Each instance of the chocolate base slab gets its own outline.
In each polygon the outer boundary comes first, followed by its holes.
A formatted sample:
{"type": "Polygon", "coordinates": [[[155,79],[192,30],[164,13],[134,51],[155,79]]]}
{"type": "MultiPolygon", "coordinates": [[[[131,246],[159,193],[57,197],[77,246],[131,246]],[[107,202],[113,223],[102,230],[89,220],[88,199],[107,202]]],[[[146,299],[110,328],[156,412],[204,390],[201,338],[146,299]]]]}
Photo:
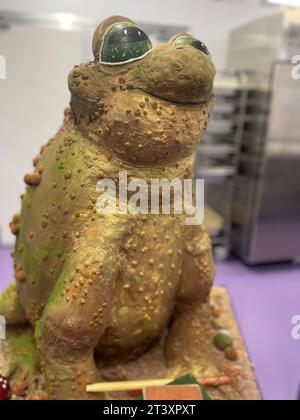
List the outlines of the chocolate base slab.
{"type": "MultiPolygon", "coordinates": [[[[223,352],[218,352],[215,361],[223,376],[227,375],[232,379],[232,383],[228,385],[216,387],[207,387],[207,390],[212,400],[261,400],[261,395],[256,378],[253,365],[250,360],[245,343],[233,310],[228,293],[225,288],[214,287],[211,294],[211,304],[216,315],[214,322],[216,326],[216,330],[220,328],[229,330],[234,339],[234,347],[238,355],[237,361],[231,361],[226,359],[223,352]]],[[[120,365],[111,370],[107,369],[105,373],[107,380],[113,381],[116,374],[120,375],[120,370],[123,370],[124,380],[142,379],[151,377],[151,379],[161,378],[166,373],[164,365],[162,363],[160,369],[155,369],[156,373],[152,378],[151,374],[154,370],[151,365],[156,363],[157,360],[162,360],[162,344],[157,342],[157,346],[153,347],[152,351],[147,353],[147,357],[124,365],[120,365]]],[[[116,393],[112,394],[106,394],[105,398],[109,400],[120,399],[131,399],[130,395],[125,393],[116,393]]],[[[4,352],[5,340],[0,343],[0,373],[4,372],[4,352]]],[[[43,380],[41,376],[35,379],[38,390],[43,390],[43,380]]],[[[28,399],[28,394],[23,397],[18,397],[14,395],[12,399],[28,399]]]]}

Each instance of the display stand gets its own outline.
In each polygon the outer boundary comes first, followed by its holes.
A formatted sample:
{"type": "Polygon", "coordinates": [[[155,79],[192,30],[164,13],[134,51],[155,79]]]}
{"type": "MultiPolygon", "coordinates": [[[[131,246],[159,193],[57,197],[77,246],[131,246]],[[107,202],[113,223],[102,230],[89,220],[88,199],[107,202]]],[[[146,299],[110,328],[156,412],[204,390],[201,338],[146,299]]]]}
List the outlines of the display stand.
{"type": "MultiPolygon", "coordinates": [[[[216,364],[223,370],[223,374],[229,376],[232,381],[232,385],[218,386],[208,386],[206,388],[212,400],[261,400],[261,394],[258,387],[253,365],[250,360],[237,320],[234,314],[228,293],[226,289],[219,287],[214,287],[211,296],[211,302],[214,310],[218,315],[214,320],[217,324],[217,326],[230,331],[234,339],[234,343],[238,356],[238,361],[228,361],[224,362],[224,356],[220,351],[219,356],[219,360],[216,360],[216,364]]],[[[0,343],[0,372],[3,372],[3,346],[5,346],[5,340],[0,343]]]]}

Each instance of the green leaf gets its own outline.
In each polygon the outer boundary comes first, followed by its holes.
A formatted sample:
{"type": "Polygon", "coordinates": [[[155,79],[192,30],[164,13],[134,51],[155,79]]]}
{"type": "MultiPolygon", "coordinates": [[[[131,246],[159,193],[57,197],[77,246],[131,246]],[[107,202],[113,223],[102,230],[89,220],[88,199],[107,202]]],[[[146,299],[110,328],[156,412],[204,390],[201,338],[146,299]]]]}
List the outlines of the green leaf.
{"type": "Polygon", "coordinates": [[[189,374],[182,377],[178,378],[173,382],[168,385],[197,385],[201,388],[202,396],[205,402],[206,401],[210,401],[212,400],[209,395],[205,388],[199,384],[197,380],[192,374],[189,374]]]}
{"type": "Polygon", "coordinates": [[[189,374],[182,377],[176,379],[176,380],[169,384],[170,385],[190,385],[188,384],[195,385],[199,385],[199,384],[196,379],[192,374],[189,374]]]}
{"type": "Polygon", "coordinates": [[[212,400],[204,387],[201,386],[202,396],[204,401],[210,401],[212,400]]]}

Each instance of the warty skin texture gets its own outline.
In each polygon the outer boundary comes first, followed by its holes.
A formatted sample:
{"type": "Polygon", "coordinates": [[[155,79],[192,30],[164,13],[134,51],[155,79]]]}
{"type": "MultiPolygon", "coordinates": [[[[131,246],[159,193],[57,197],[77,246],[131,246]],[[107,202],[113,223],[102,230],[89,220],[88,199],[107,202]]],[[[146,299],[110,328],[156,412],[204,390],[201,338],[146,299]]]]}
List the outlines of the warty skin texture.
{"type": "Polygon", "coordinates": [[[49,399],[96,399],[105,396],[85,393],[85,385],[106,379],[115,380],[173,376],[189,372],[199,376],[217,374],[213,361],[212,329],[210,319],[209,296],[215,272],[209,238],[201,226],[185,226],[185,216],[161,215],[121,215],[101,216],[96,212],[97,182],[104,178],[117,179],[120,170],[126,170],[131,178],[137,177],[149,181],[153,178],[191,178],[195,152],[208,123],[213,104],[213,83],[215,72],[211,57],[191,46],[175,46],[176,37],[166,44],[155,48],[140,60],[117,66],[102,65],[99,61],[101,44],[107,29],[114,23],[128,21],[124,18],[114,17],[99,25],[93,40],[94,61],[74,67],[69,77],[71,107],[65,111],[65,120],[61,129],[34,160],[35,170],[24,178],[28,186],[22,201],[22,212],[14,217],[10,227],[17,238],[14,257],[17,287],[11,286],[0,300],[0,313],[6,313],[9,325],[29,322],[35,330],[35,337],[45,375],[49,399]]]}

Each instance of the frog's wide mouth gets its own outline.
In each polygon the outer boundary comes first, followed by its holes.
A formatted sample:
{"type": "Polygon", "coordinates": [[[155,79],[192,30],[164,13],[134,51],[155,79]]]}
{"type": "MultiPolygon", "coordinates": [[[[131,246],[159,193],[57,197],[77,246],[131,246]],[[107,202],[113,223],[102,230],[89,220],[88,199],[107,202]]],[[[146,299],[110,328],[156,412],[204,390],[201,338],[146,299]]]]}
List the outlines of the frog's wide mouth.
{"type": "Polygon", "coordinates": [[[177,100],[179,101],[168,99],[170,98],[166,98],[162,95],[153,94],[151,91],[143,88],[135,88],[134,90],[141,92],[149,96],[154,99],[164,101],[164,102],[172,105],[181,106],[189,106],[193,107],[206,104],[214,97],[213,92],[211,95],[208,100],[190,101],[183,101],[177,100]]]}

